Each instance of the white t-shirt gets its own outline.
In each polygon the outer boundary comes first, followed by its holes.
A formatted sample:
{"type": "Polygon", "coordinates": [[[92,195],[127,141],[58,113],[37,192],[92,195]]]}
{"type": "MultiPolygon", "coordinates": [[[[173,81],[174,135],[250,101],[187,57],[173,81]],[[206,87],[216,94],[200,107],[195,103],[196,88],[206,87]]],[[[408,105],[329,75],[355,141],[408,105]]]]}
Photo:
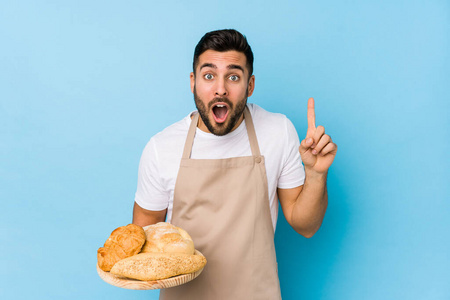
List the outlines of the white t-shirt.
{"type": "MultiPolygon", "coordinates": [[[[168,209],[166,218],[166,222],[171,222],[174,191],[177,176],[184,147],[189,127],[191,123],[191,113],[180,121],[175,123],[152,137],[143,150],[139,166],[137,190],[135,196],[135,202],[142,208],[153,211],[168,209]]],[[[281,114],[271,113],[254,104],[248,104],[253,121],[261,154],[265,157],[265,163],[268,182],[268,191],[272,221],[275,231],[278,213],[278,207],[277,188],[289,189],[303,185],[305,175],[299,152],[299,139],[296,131],[291,121],[281,114]]],[[[244,120],[235,130],[224,136],[217,136],[213,134],[204,132],[197,127],[191,155],[192,159],[221,159],[233,157],[250,156],[251,150],[244,120]]]]}

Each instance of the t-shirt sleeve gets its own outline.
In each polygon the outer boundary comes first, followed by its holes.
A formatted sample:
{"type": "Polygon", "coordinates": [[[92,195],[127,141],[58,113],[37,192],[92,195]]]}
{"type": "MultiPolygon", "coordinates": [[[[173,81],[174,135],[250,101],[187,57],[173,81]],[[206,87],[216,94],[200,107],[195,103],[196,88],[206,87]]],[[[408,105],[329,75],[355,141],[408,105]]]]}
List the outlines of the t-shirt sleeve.
{"type": "Polygon", "coordinates": [[[294,188],[300,186],[304,184],[305,176],[304,168],[302,163],[301,158],[299,151],[300,141],[296,130],[294,126],[290,120],[286,118],[286,134],[284,160],[283,168],[282,168],[278,183],[278,188],[287,189],[294,188]]]}
{"type": "Polygon", "coordinates": [[[169,201],[169,194],[164,187],[158,171],[158,155],[154,138],[152,138],[148,143],[144,149],[140,160],[138,172],[138,177],[137,190],[135,194],[135,202],[141,207],[148,210],[162,210],[168,207],[169,201]]]}

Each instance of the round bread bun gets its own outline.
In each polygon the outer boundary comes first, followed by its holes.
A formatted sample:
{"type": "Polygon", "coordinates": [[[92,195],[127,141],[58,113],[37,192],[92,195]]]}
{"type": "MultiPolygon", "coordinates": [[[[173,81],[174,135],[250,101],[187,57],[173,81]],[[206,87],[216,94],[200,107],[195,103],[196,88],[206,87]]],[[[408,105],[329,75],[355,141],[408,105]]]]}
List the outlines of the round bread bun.
{"type": "Polygon", "coordinates": [[[125,258],[138,254],[141,250],[146,240],[146,236],[143,227],[134,224],[130,224],[125,226],[122,226],[114,230],[106,241],[103,247],[99,248],[97,252],[98,265],[102,270],[107,272],[111,270],[115,263],[125,258]]]}
{"type": "Polygon", "coordinates": [[[146,237],[146,241],[140,253],[182,253],[192,255],[196,252],[195,251],[194,244],[192,239],[186,231],[169,223],[164,222],[160,222],[146,227],[145,231],[146,237]]]}

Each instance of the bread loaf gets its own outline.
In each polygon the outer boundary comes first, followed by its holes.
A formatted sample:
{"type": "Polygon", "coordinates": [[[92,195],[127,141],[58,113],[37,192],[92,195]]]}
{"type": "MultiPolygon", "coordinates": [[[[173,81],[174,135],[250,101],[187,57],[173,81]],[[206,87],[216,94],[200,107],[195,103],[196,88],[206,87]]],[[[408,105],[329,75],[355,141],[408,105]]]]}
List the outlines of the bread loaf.
{"type": "Polygon", "coordinates": [[[195,252],[194,244],[192,239],[186,231],[169,223],[164,222],[160,222],[153,225],[148,226],[145,230],[146,237],[146,241],[140,253],[181,253],[193,255],[195,252]]]}
{"type": "Polygon", "coordinates": [[[146,236],[142,227],[134,224],[130,224],[125,226],[122,226],[114,230],[106,241],[103,247],[99,248],[97,252],[98,266],[104,271],[110,271],[114,264],[125,258],[138,254],[142,248],[146,240],[146,236]]]}
{"type": "Polygon", "coordinates": [[[135,279],[148,281],[164,279],[183,274],[193,273],[203,268],[206,263],[206,258],[201,255],[192,255],[177,253],[141,253],[122,260],[116,263],[112,268],[110,272],[115,275],[135,279]]]}

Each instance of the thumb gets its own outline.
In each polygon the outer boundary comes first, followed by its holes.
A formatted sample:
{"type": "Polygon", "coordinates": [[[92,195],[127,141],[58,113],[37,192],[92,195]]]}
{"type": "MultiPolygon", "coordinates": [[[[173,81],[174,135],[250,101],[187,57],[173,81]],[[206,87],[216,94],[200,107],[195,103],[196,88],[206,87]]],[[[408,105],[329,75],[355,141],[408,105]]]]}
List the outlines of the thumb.
{"type": "Polygon", "coordinates": [[[311,153],[311,149],[310,148],[313,144],[313,139],[308,137],[307,136],[300,144],[299,150],[303,164],[306,166],[310,166],[314,165],[317,158],[311,153]]]}
{"type": "Polygon", "coordinates": [[[302,157],[308,150],[309,150],[313,143],[313,139],[308,137],[303,140],[302,140],[300,144],[299,151],[302,157]]]}

